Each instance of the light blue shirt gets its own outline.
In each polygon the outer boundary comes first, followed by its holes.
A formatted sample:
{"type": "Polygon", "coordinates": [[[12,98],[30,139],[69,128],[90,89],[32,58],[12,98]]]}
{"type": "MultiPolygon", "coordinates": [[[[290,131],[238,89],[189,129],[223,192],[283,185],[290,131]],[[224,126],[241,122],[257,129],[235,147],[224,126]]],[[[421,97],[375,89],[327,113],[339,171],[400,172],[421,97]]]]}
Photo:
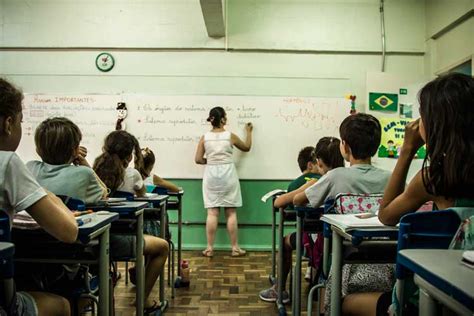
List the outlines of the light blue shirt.
{"type": "Polygon", "coordinates": [[[31,161],[26,164],[27,167],[36,178],[40,185],[57,195],[63,195],[84,201],[87,204],[93,204],[100,200],[103,194],[103,190],[98,181],[94,172],[91,168],[84,166],[77,166],[69,164],[55,165],[48,164],[40,161],[31,161]]]}

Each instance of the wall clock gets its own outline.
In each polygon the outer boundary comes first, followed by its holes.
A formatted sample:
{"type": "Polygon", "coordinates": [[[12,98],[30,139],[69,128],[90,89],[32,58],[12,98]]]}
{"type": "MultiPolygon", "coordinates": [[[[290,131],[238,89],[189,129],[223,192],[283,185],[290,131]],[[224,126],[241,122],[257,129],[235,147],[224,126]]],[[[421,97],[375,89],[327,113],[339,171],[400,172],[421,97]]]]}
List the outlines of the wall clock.
{"type": "Polygon", "coordinates": [[[115,61],[112,55],[108,53],[101,53],[97,56],[96,61],[96,68],[103,72],[107,72],[111,70],[114,66],[115,65],[115,61]]]}

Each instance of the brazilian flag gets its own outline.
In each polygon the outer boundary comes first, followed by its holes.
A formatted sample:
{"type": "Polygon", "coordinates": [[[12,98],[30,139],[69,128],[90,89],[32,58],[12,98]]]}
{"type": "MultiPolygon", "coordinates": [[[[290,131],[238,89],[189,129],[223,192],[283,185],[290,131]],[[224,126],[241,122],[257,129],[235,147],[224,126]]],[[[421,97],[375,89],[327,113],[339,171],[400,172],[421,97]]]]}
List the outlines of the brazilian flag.
{"type": "Polygon", "coordinates": [[[369,106],[370,110],[377,111],[393,112],[397,112],[398,104],[398,94],[380,93],[369,92],[369,106]]]}

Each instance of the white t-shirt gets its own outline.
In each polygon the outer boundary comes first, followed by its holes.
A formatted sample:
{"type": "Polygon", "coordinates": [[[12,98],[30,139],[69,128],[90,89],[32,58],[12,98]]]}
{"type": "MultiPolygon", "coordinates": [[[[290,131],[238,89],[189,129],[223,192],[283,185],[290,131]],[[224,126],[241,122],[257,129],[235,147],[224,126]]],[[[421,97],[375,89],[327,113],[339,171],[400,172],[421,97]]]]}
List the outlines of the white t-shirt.
{"type": "Polygon", "coordinates": [[[367,164],[354,165],[349,168],[341,167],[330,170],[313,185],[305,190],[305,194],[312,207],[319,207],[323,205],[326,200],[335,198],[337,194],[342,193],[370,194],[383,193],[391,174],[389,171],[383,170],[367,164]]]}
{"type": "Polygon", "coordinates": [[[0,151],[0,209],[6,211],[11,221],[14,213],[19,212],[28,208],[47,195],[45,191],[38,183],[18,156],[14,152],[0,151]]]}
{"type": "Polygon", "coordinates": [[[143,188],[144,184],[143,180],[138,170],[129,167],[125,169],[124,181],[117,189],[117,191],[120,191],[127,192],[135,194],[135,192],[143,188]]]}

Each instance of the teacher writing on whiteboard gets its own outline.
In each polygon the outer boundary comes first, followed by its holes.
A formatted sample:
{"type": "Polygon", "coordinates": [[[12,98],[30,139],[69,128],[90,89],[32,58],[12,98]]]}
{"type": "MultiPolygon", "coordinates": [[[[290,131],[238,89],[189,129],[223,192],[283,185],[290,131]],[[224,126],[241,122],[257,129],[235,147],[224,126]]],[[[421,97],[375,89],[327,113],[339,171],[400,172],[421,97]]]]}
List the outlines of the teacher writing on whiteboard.
{"type": "Polygon", "coordinates": [[[211,131],[202,136],[199,142],[195,158],[196,163],[205,165],[203,180],[203,193],[204,205],[207,210],[206,230],[207,238],[207,248],[201,253],[207,257],[212,257],[215,237],[218,224],[219,211],[222,206],[225,210],[227,225],[227,229],[230,237],[232,248],[232,256],[236,257],[245,255],[246,252],[239,247],[238,242],[237,219],[236,208],[242,206],[242,200],[239,181],[236,169],[233,160],[233,146],[245,152],[250,151],[252,143],[252,133],[253,127],[251,123],[247,123],[245,127],[246,131],[246,137],[245,142],[233,133],[226,131],[224,127],[227,122],[226,111],[221,107],[214,107],[210,112],[207,121],[211,123],[212,127],[211,131]]]}

